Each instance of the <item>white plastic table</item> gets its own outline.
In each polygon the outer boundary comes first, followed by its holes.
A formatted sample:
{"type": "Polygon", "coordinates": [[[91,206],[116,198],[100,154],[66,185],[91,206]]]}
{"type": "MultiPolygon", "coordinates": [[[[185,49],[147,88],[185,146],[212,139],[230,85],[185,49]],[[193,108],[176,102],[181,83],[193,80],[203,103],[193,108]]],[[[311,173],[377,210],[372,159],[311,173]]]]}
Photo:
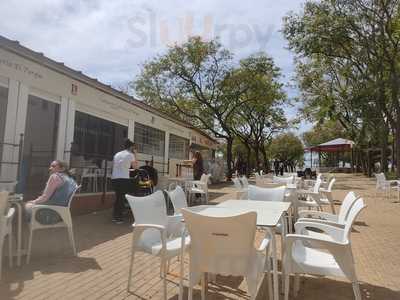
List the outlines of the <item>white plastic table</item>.
{"type": "Polygon", "coordinates": [[[13,194],[9,195],[8,200],[10,204],[15,206],[17,210],[18,217],[17,224],[17,266],[21,265],[22,239],[22,220],[23,200],[23,195],[21,194],[13,194]]]}
{"type": "MultiPolygon", "coordinates": [[[[216,205],[204,205],[184,208],[193,212],[209,216],[222,217],[234,214],[240,214],[253,211],[257,212],[257,226],[262,227],[269,231],[271,235],[271,241],[273,265],[273,285],[274,299],[279,300],[278,266],[277,261],[277,249],[275,233],[275,229],[282,218],[291,206],[291,202],[277,202],[246,200],[228,200],[216,205]]],[[[284,219],[282,221],[282,235],[286,232],[284,219]]],[[[183,263],[183,256],[181,259],[183,263]]]]}

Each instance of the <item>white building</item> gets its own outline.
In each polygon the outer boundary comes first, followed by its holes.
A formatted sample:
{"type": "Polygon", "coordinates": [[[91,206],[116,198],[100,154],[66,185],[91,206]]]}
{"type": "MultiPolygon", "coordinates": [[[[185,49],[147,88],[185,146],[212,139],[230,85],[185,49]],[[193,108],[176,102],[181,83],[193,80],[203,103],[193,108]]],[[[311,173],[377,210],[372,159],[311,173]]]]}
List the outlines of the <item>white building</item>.
{"type": "Polygon", "coordinates": [[[102,171],[112,158],[113,154],[121,149],[123,139],[129,137],[139,145],[138,158],[143,165],[145,160],[152,160],[160,173],[175,175],[175,165],[181,161],[189,158],[189,145],[208,150],[203,154],[211,156],[217,144],[211,137],[187,124],[176,120],[139,101],[79,72],[29,49],[16,42],[0,36],[0,182],[19,180],[18,189],[29,195],[37,194],[42,189],[48,176],[47,171],[50,160],[55,159],[69,161],[76,172],[77,176],[85,185],[83,192],[98,193],[102,186],[101,181],[109,175],[102,171]],[[22,136],[23,146],[19,165],[19,143],[22,136]]]}

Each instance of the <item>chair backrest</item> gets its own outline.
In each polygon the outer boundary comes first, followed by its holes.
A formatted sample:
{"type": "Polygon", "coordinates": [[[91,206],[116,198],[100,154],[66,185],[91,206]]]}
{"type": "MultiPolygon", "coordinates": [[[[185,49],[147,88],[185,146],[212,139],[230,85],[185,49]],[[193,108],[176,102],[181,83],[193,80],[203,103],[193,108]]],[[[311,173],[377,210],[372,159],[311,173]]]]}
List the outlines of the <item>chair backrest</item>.
{"type": "Polygon", "coordinates": [[[8,206],[8,198],[9,192],[7,191],[1,191],[0,194],[0,221],[3,218],[6,212],[6,210],[8,206]]]}
{"type": "Polygon", "coordinates": [[[168,191],[168,194],[170,198],[173,205],[174,211],[176,213],[181,213],[181,209],[187,207],[187,201],[185,193],[182,188],[178,185],[177,185],[174,190],[168,191]]]}
{"type": "Polygon", "coordinates": [[[232,180],[236,189],[241,190],[243,188],[241,183],[239,179],[240,178],[235,177],[237,178],[232,178],[232,180]]]}
{"type": "Polygon", "coordinates": [[[317,179],[314,185],[313,190],[314,193],[318,193],[322,182],[321,178],[317,178],[317,179]]]}
{"type": "Polygon", "coordinates": [[[351,208],[354,203],[358,198],[354,192],[352,191],[350,191],[345,197],[340,207],[340,209],[338,215],[338,223],[343,224],[346,222],[349,212],[351,208]]]}
{"type": "Polygon", "coordinates": [[[211,174],[202,174],[201,178],[200,179],[201,182],[205,184],[204,185],[203,187],[205,192],[208,192],[208,183],[209,179],[211,176],[211,174]]]}
{"type": "Polygon", "coordinates": [[[283,202],[284,200],[286,188],[285,186],[278,187],[272,188],[268,188],[258,187],[253,185],[249,185],[248,190],[248,199],[251,200],[264,201],[268,201],[283,202]]]}
{"type": "Polygon", "coordinates": [[[68,202],[68,206],[70,209],[72,201],[76,193],[81,187],[81,185],[76,185],[76,186],[72,192],[69,198],[68,202]]]}
{"type": "Polygon", "coordinates": [[[274,182],[276,183],[280,183],[291,184],[295,183],[295,176],[283,177],[274,176],[273,179],[274,182]]]}
{"type": "Polygon", "coordinates": [[[191,238],[190,253],[190,262],[193,267],[201,272],[208,272],[217,274],[244,275],[248,268],[248,264],[252,261],[250,258],[254,252],[254,243],[256,228],[256,221],[257,215],[254,211],[238,215],[234,215],[223,217],[214,217],[206,216],[183,209],[182,210],[187,228],[191,238]]]}
{"type": "MultiPolygon", "coordinates": [[[[127,194],[126,198],[129,204],[135,219],[135,224],[154,224],[163,226],[167,227],[168,223],[166,205],[164,195],[162,191],[159,190],[154,193],[150,195],[144,197],[140,197],[132,196],[127,194]]],[[[160,241],[161,236],[159,232],[155,229],[148,229],[143,232],[141,236],[141,240],[145,240],[150,242],[155,242],[160,241]]]]}
{"type": "Polygon", "coordinates": [[[375,176],[377,180],[377,182],[382,182],[386,180],[386,178],[384,174],[385,173],[376,173],[375,176]]]}
{"type": "Polygon", "coordinates": [[[244,176],[240,177],[240,180],[242,184],[242,188],[248,188],[249,185],[247,177],[243,175],[244,176]]]}
{"type": "Polygon", "coordinates": [[[357,199],[353,205],[352,205],[347,218],[344,230],[344,233],[343,237],[344,239],[349,241],[350,239],[351,228],[359,214],[366,206],[364,203],[363,198],[358,198],[360,199],[357,199]]]}
{"type": "Polygon", "coordinates": [[[336,179],[335,177],[331,177],[331,178],[328,185],[327,191],[330,192],[332,191],[332,188],[336,180],[336,179]]]}

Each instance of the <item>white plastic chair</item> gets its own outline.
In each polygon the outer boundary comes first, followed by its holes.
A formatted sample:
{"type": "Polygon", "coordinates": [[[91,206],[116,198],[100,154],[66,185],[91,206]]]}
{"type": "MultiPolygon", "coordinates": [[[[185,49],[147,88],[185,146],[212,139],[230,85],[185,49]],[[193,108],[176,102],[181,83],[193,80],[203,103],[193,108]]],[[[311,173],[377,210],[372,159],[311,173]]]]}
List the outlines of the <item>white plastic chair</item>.
{"type": "Polygon", "coordinates": [[[390,193],[392,188],[400,187],[399,186],[399,181],[397,180],[387,180],[384,173],[382,172],[383,173],[379,173],[375,174],[376,180],[377,180],[376,185],[376,192],[383,191],[384,193],[384,197],[389,197],[390,199],[390,193]]]}
{"type": "Polygon", "coordinates": [[[308,188],[312,189],[315,184],[319,178],[321,181],[321,185],[325,183],[322,180],[322,173],[318,173],[317,177],[315,178],[317,179],[307,179],[303,180],[304,188],[308,188]]]}
{"type": "Polygon", "coordinates": [[[320,188],[322,181],[321,179],[317,179],[313,188],[312,191],[308,190],[298,190],[297,192],[300,197],[301,197],[297,202],[297,207],[301,207],[314,208],[322,210],[322,207],[326,205],[330,205],[329,201],[327,200],[323,200],[323,198],[320,192],[320,188]]]}
{"type": "Polygon", "coordinates": [[[81,184],[83,187],[85,179],[88,183],[87,184],[87,188],[91,187],[91,192],[97,192],[97,178],[102,176],[101,174],[101,170],[96,167],[87,167],[83,169],[81,177],[81,184]]]}
{"type": "Polygon", "coordinates": [[[296,234],[290,234],[286,236],[286,247],[284,256],[285,300],[288,300],[289,292],[289,273],[295,273],[295,286],[294,291],[296,296],[299,288],[299,279],[298,274],[303,273],[315,275],[344,277],[352,282],[353,289],[356,300],[361,300],[361,296],[355,270],[355,266],[351,246],[350,235],[352,226],[357,217],[365,207],[362,197],[354,203],[349,214],[348,221],[343,229],[331,225],[313,222],[297,222],[295,225],[296,234]],[[323,231],[325,233],[315,233],[307,235],[309,227],[323,231]]]}
{"type": "MultiPolygon", "coordinates": [[[[248,190],[248,200],[263,201],[281,202],[285,201],[286,187],[284,186],[272,188],[266,188],[258,187],[253,185],[249,185],[248,190]]],[[[292,228],[292,220],[290,214],[287,218],[287,226],[283,227],[285,228],[284,234],[287,234],[286,229],[292,228]]],[[[279,221],[277,228],[277,232],[280,233],[282,232],[282,225],[279,221]]],[[[285,235],[281,235],[283,241],[285,235]]]]}
{"type": "Polygon", "coordinates": [[[5,239],[8,235],[8,240],[9,250],[8,248],[9,263],[10,269],[12,266],[12,260],[13,256],[12,247],[12,220],[15,212],[15,208],[8,208],[8,197],[9,193],[6,191],[2,191],[4,192],[0,192],[0,281],[2,276],[2,258],[3,258],[2,254],[4,242],[5,239]]]}
{"type": "Polygon", "coordinates": [[[339,214],[334,214],[320,211],[316,211],[304,210],[298,212],[299,217],[298,221],[301,222],[307,221],[318,222],[326,223],[332,225],[336,225],[343,228],[348,218],[349,213],[352,206],[359,197],[352,191],[347,194],[343,200],[339,210],[339,214]]]}
{"type": "Polygon", "coordinates": [[[273,177],[273,182],[278,183],[290,184],[294,184],[296,183],[295,176],[282,177],[274,176],[273,177]]]}
{"type": "Polygon", "coordinates": [[[249,185],[248,190],[248,199],[251,200],[266,201],[270,201],[283,202],[285,198],[286,187],[285,186],[272,188],[264,188],[252,185],[249,185]]]}
{"type": "MultiPolygon", "coordinates": [[[[144,197],[136,197],[129,195],[125,195],[130,206],[135,219],[133,226],[133,230],[132,247],[129,272],[127,291],[130,292],[131,288],[133,264],[136,251],[144,252],[156,256],[160,257],[161,261],[160,270],[160,274],[163,279],[163,298],[166,299],[167,295],[167,284],[166,280],[167,268],[167,262],[172,258],[180,255],[182,238],[181,233],[176,231],[181,229],[181,216],[167,216],[166,206],[164,196],[162,191],[157,191],[154,193],[144,197]]],[[[186,238],[184,243],[188,245],[190,242],[189,238],[186,238]]]]}
{"type": "Polygon", "coordinates": [[[182,208],[186,208],[188,206],[187,203],[186,195],[182,188],[178,185],[177,185],[174,190],[169,190],[168,193],[169,196],[173,206],[175,215],[180,214],[181,214],[181,210],[182,208]]]}
{"type": "Polygon", "coordinates": [[[334,202],[332,194],[332,189],[334,184],[336,180],[334,177],[331,177],[327,188],[326,189],[321,187],[320,190],[320,194],[321,192],[322,196],[320,200],[322,203],[326,203],[330,205],[332,213],[334,214],[336,213],[335,208],[334,202]]]}
{"type": "Polygon", "coordinates": [[[243,176],[239,178],[242,185],[243,190],[244,189],[247,189],[249,185],[249,183],[247,177],[243,175],[243,176]]]}
{"type": "Polygon", "coordinates": [[[187,184],[187,190],[189,195],[188,198],[190,203],[192,203],[192,199],[193,195],[198,194],[203,198],[204,198],[204,204],[208,204],[208,182],[211,175],[212,174],[202,174],[201,179],[198,181],[188,181],[187,184]]]}
{"type": "Polygon", "coordinates": [[[202,278],[202,291],[201,295],[203,300],[205,299],[206,273],[217,275],[221,275],[244,276],[247,283],[250,299],[255,299],[265,271],[268,271],[268,279],[270,299],[272,299],[270,269],[269,257],[267,260],[269,252],[269,240],[268,235],[261,243],[261,245],[257,250],[254,245],[255,239],[257,214],[253,212],[223,217],[212,217],[199,214],[183,209],[182,211],[191,239],[191,244],[189,250],[189,299],[192,300],[193,296],[193,288],[202,278]]]}
{"type": "Polygon", "coordinates": [[[235,177],[237,178],[232,178],[232,180],[236,189],[236,199],[246,199],[247,197],[248,189],[244,189],[239,178],[235,177]]]}
{"type": "Polygon", "coordinates": [[[26,261],[28,265],[30,262],[32,241],[33,237],[33,233],[35,230],[44,229],[66,227],[68,231],[69,240],[71,244],[74,256],[78,255],[77,254],[73,231],[73,226],[72,219],[70,211],[70,207],[74,196],[77,191],[81,186],[77,186],[75,190],[72,192],[68,201],[68,206],[61,206],[41,204],[35,205],[32,207],[32,211],[31,218],[29,225],[29,237],[28,244],[27,257],[26,261]],[[48,209],[56,212],[61,217],[61,221],[55,224],[51,224],[47,225],[39,223],[36,219],[36,213],[41,209],[48,209]]]}

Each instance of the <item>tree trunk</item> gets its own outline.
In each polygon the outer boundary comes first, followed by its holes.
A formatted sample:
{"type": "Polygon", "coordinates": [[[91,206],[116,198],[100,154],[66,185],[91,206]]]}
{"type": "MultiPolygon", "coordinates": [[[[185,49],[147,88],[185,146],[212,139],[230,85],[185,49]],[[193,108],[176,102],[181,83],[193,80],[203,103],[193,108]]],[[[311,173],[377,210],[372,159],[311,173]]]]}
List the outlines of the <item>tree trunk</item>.
{"type": "Polygon", "coordinates": [[[400,176],[400,136],[400,114],[398,113],[397,112],[396,121],[396,133],[395,137],[396,163],[396,175],[398,179],[400,176]]]}
{"type": "Polygon", "coordinates": [[[254,152],[255,152],[256,165],[255,169],[257,173],[259,170],[260,163],[259,154],[259,147],[260,146],[256,145],[253,148],[254,152]]]}
{"type": "Polygon", "coordinates": [[[361,158],[363,170],[363,174],[366,175],[368,175],[367,160],[366,155],[367,157],[368,149],[367,152],[362,151],[361,154],[361,158]]]}
{"type": "Polygon", "coordinates": [[[394,172],[395,170],[395,160],[396,162],[395,155],[396,148],[395,145],[395,131],[392,130],[392,151],[391,168],[391,172],[394,172]]]}
{"type": "Polygon", "coordinates": [[[388,142],[389,128],[384,123],[383,133],[381,137],[381,172],[387,172],[388,170],[387,152],[388,146],[388,142]]]}
{"type": "Polygon", "coordinates": [[[249,145],[248,144],[244,144],[244,145],[246,149],[246,171],[245,171],[247,178],[250,174],[250,170],[251,158],[251,149],[249,145]]]}
{"type": "Polygon", "coordinates": [[[267,158],[267,153],[265,147],[266,146],[262,146],[261,148],[261,152],[263,156],[263,160],[264,160],[263,164],[265,172],[268,173],[270,172],[269,163],[268,156],[267,158]]]}
{"type": "Polygon", "coordinates": [[[233,138],[226,138],[227,142],[227,156],[226,160],[227,164],[227,171],[226,178],[227,176],[227,181],[231,181],[232,177],[232,163],[233,155],[232,151],[233,147],[233,138]]]}

